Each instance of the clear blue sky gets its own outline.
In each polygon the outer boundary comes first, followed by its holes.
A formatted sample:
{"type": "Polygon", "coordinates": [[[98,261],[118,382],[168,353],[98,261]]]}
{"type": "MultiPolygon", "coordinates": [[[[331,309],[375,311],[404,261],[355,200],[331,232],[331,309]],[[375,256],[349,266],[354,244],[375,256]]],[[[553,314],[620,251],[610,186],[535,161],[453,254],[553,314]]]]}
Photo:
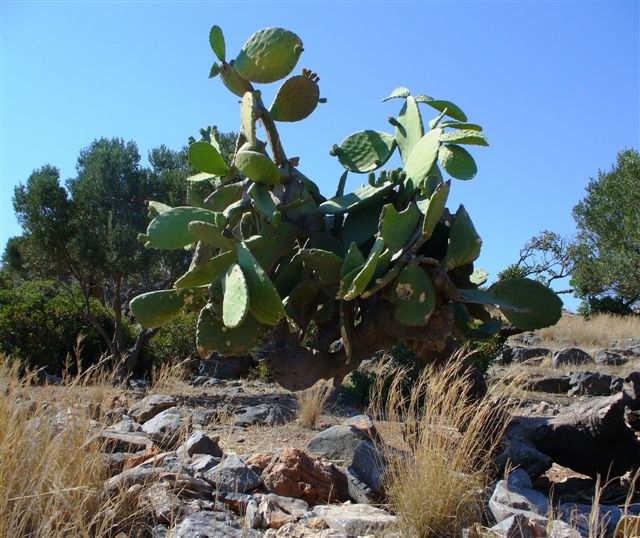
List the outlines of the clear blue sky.
{"type": "MultiPolygon", "coordinates": [[[[331,195],[342,169],[327,150],[349,133],[365,128],[391,130],[385,119],[398,111],[399,102],[380,102],[396,85],[458,103],[472,120],[483,125],[492,147],[472,149],[480,170],[473,182],[455,181],[449,206],[464,202],[485,242],[478,265],[494,274],[513,261],[524,241],[545,228],[569,235],[575,232],[571,211],[583,194],[588,178],[611,166],[619,149],[640,146],[640,4],[637,0],[573,1],[272,2],[268,1],[204,2],[90,2],[5,2],[0,5],[0,243],[21,232],[10,204],[15,185],[26,180],[32,170],[48,162],[60,168],[64,179],[74,175],[78,151],[100,136],[136,140],[143,155],[161,143],[177,149],[204,124],[218,124],[223,131],[239,129],[238,101],[217,80],[206,79],[213,57],[207,41],[210,25],[219,24],[226,34],[228,55],[233,57],[250,34],[266,26],[283,26],[301,35],[306,49],[298,66],[311,68],[321,76],[321,94],[329,100],[306,121],[281,128],[287,154],[301,156],[301,170],[318,182],[324,194],[331,195]]],[[[267,104],[278,84],[263,87],[267,104]]],[[[350,187],[356,187],[367,178],[351,175],[350,187]]],[[[576,301],[564,296],[566,306],[575,307],[576,301]]]]}

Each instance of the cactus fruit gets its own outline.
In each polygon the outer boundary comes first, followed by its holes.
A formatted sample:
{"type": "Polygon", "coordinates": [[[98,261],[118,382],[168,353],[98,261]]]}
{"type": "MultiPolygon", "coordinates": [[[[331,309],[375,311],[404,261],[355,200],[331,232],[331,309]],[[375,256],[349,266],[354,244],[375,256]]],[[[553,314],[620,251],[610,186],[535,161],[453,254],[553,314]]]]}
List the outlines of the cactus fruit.
{"type": "Polygon", "coordinates": [[[315,182],[298,170],[299,158],[286,157],[276,123],[305,119],[320,103],[317,74],[307,69],[283,82],[269,110],[250,82],[266,83],[289,77],[302,51],[302,42],[294,33],[278,28],[258,31],[248,40],[235,61],[226,62],[227,51],[221,29],[215,26],[208,37],[217,59],[212,71],[234,95],[241,97],[241,129],[232,159],[224,161],[213,130],[201,130],[201,140],[190,143],[189,158],[198,173],[188,178],[189,206],[173,208],[157,202],[149,202],[150,225],[140,239],[151,248],[176,249],[196,245],[190,268],[174,282],[174,289],[143,294],[132,301],[131,308],[139,323],[153,328],[167,322],[181,309],[200,310],[196,339],[202,356],[213,350],[222,355],[256,353],[281,366],[272,370],[276,379],[290,388],[305,388],[322,377],[342,377],[370,355],[402,338],[418,343],[421,356],[429,359],[468,337],[495,334],[503,321],[491,316],[485,305],[497,306],[511,324],[526,330],[554,324],[561,314],[561,302],[554,293],[537,282],[521,279],[499,282],[484,290],[489,275],[473,267],[482,243],[463,205],[453,216],[446,207],[452,178],[468,180],[477,175],[476,163],[463,145],[488,145],[480,126],[467,122],[467,117],[453,102],[412,95],[406,87],[396,88],[385,100],[402,100],[400,113],[389,120],[394,127],[394,135],[369,129],[355,132],[330,150],[344,167],[334,197],[325,199],[315,182]],[[349,172],[366,174],[368,184],[352,192],[344,192],[349,172]],[[403,168],[380,170],[398,146],[403,168]],[[423,121],[421,102],[438,111],[430,121],[423,121]]]}
{"type": "Polygon", "coordinates": [[[391,156],[396,145],[396,142],[393,136],[383,132],[371,130],[363,130],[355,133],[349,136],[342,141],[336,152],[340,163],[348,170],[357,173],[367,173],[376,170],[386,163],[391,156]]]}
{"type": "Polygon", "coordinates": [[[302,42],[298,36],[292,32],[281,28],[269,28],[258,31],[252,35],[242,48],[236,60],[236,69],[241,76],[250,81],[261,83],[272,83],[289,75],[294,68],[303,50],[302,42]]]}
{"type": "Polygon", "coordinates": [[[310,115],[316,109],[320,96],[318,84],[313,80],[306,76],[299,75],[287,79],[280,88],[270,108],[270,114],[273,120],[284,122],[293,122],[300,121],[310,115]]]}

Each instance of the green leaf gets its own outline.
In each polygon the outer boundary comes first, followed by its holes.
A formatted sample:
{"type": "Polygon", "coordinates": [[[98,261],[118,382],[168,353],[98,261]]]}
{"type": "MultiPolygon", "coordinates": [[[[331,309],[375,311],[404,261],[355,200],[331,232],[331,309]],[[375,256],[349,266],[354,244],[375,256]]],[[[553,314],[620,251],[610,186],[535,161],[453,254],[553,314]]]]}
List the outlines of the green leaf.
{"type": "Polygon", "coordinates": [[[204,200],[204,204],[207,209],[218,212],[224,211],[229,205],[240,200],[244,188],[243,183],[239,182],[221,186],[216,189],[204,200]]]}
{"type": "Polygon", "coordinates": [[[341,267],[341,277],[344,277],[348,274],[355,270],[360,268],[364,265],[366,260],[354,241],[350,246],[344,259],[343,263],[341,267]]]}
{"type": "Polygon", "coordinates": [[[223,158],[213,145],[205,141],[193,142],[189,147],[189,158],[192,165],[195,169],[220,176],[224,176],[228,172],[228,168],[223,158]]]}
{"type": "Polygon", "coordinates": [[[236,262],[228,268],[224,281],[223,316],[223,322],[226,327],[230,328],[234,328],[238,326],[243,322],[247,315],[249,310],[249,296],[247,283],[241,268],[236,262]]]}
{"type": "Polygon", "coordinates": [[[220,61],[224,63],[226,56],[224,35],[220,27],[215,25],[210,29],[209,40],[210,44],[214,52],[220,61]]]}
{"type": "Polygon", "coordinates": [[[455,130],[446,132],[441,135],[440,140],[443,142],[448,142],[460,144],[466,144],[488,146],[489,144],[483,133],[472,130],[466,130],[455,130]]]}
{"type": "Polygon", "coordinates": [[[130,307],[137,321],[146,328],[154,328],[159,327],[165,324],[178,314],[183,306],[183,300],[178,294],[177,290],[174,289],[170,290],[162,290],[145,293],[137,296],[130,302],[130,307]]]}
{"type": "Polygon", "coordinates": [[[395,139],[392,135],[380,131],[370,130],[365,130],[354,133],[343,140],[338,148],[337,155],[340,162],[347,170],[357,173],[366,173],[374,171],[384,165],[391,156],[395,148],[396,143],[395,139]]]}
{"type": "Polygon", "coordinates": [[[265,332],[265,328],[257,322],[253,316],[248,315],[242,324],[235,328],[230,329],[225,326],[210,306],[206,306],[200,312],[197,325],[196,341],[199,354],[204,358],[213,350],[223,356],[246,355],[256,346],[265,332]]]}
{"type": "Polygon", "coordinates": [[[383,99],[383,102],[385,102],[395,98],[405,98],[409,96],[410,96],[410,92],[407,88],[403,87],[396,87],[390,94],[390,95],[383,99]]]}
{"type": "Polygon", "coordinates": [[[301,249],[293,259],[292,263],[299,261],[303,263],[306,268],[313,270],[316,276],[323,285],[331,285],[337,283],[340,279],[340,273],[343,260],[333,252],[319,249],[301,249]]]}
{"type": "Polygon", "coordinates": [[[447,110],[446,115],[456,120],[463,122],[467,122],[467,117],[459,107],[450,101],[446,100],[437,100],[425,95],[420,95],[415,98],[417,102],[424,103],[441,112],[446,108],[447,110]]]}
{"type": "Polygon", "coordinates": [[[341,235],[345,248],[353,242],[361,245],[372,238],[378,230],[380,215],[382,207],[382,203],[377,203],[366,206],[362,209],[355,210],[348,213],[341,230],[341,235]]]}
{"type": "Polygon", "coordinates": [[[477,166],[472,156],[465,149],[460,146],[451,144],[445,144],[440,147],[438,155],[439,162],[446,171],[453,177],[462,180],[470,180],[477,174],[477,166]]]}
{"type": "Polygon", "coordinates": [[[242,173],[255,182],[267,184],[277,184],[281,182],[280,172],[278,168],[270,158],[262,153],[250,150],[243,150],[236,154],[235,164],[242,173]]]}

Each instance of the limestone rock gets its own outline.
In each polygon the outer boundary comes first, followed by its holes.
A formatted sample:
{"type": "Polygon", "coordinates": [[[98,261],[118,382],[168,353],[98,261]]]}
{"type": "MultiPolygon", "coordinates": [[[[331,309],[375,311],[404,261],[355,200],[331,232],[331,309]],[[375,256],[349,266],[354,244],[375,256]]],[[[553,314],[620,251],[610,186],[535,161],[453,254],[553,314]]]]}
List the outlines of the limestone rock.
{"type": "Polygon", "coordinates": [[[155,395],[150,395],[137,402],[129,411],[129,415],[139,423],[143,423],[151,419],[161,412],[172,407],[176,406],[176,401],[173,396],[154,394],[155,395]]]}
{"type": "Polygon", "coordinates": [[[295,418],[295,410],[279,403],[270,403],[268,404],[260,404],[248,407],[234,417],[234,425],[238,426],[261,425],[273,426],[277,425],[281,425],[291,421],[295,418]]]}
{"type": "Polygon", "coordinates": [[[542,493],[536,490],[526,487],[519,487],[514,483],[509,484],[504,480],[500,480],[496,485],[489,501],[489,508],[496,521],[500,522],[515,514],[523,514],[528,516],[530,512],[543,516],[547,513],[549,502],[546,496],[542,493]]]}
{"type": "Polygon", "coordinates": [[[273,494],[262,495],[258,510],[262,522],[265,527],[277,529],[288,523],[298,521],[309,509],[308,503],[301,499],[296,499],[289,497],[285,497],[273,494]]]}
{"type": "Polygon", "coordinates": [[[340,505],[332,505],[316,506],[313,510],[314,515],[324,520],[329,527],[350,536],[359,536],[368,535],[381,536],[386,531],[390,529],[396,522],[396,517],[381,509],[367,504],[352,504],[347,503],[340,505]]]}
{"type": "Polygon", "coordinates": [[[204,473],[203,476],[214,484],[218,490],[228,492],[245,493],[258,487],[261,483],[261,478],[243,461],[235,454],[230,454],[225,457],[221,463],[204,473]]]}
{"type": "Polygon", "coordinates": [[[218,444],[219,438],[211,438],[201,431],[196,431],[190,435],[188,439],[178,448],[178,454],[191,457],[196,454],[210,455],[211,456],[220,458],[223,454],[218,444]]]}
{"type": "Polygon", "coordinates": [[[555,369],[561,366],[572,365],[586,364],[594,362],[593,358],[587,353],[579,348],[566,348],[555,353],[552,358],[552,364],[555,369]]]}
{"type": "Polygon", "coordinates": [[[184,427],[183,416],[179,409],[173,407],[160,412],[151,419],[145,422],[142,427],[143,431],[149,435],[153,440],[166,446],[170,446],[175,445],[184,427]]]}

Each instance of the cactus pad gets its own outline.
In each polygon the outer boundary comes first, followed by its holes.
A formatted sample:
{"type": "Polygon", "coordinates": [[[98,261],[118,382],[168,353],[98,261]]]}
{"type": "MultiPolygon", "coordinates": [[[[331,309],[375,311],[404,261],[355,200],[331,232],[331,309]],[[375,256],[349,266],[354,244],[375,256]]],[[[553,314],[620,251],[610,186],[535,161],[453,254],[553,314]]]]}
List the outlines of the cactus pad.
{"type": "Polygon", "coordinates": [[[470,282],[476,285],[476,286],[480,286],[484,284],[487,280],[489,275],[487,271],[483,269],[477,268],[479,269],[475,269],[469,278],[470,282]]]}
{"type": "Polygon", "coordinates": [[[427,241],[432,235],[444,212],[450,188],[450,180],[439,185],[428,199],[419,200],[417,204],[419,208],[424,215],[423,228],[423,241],[427,241]]]}
{"type": "Polygon", "coordinates": [[[438,154],[438,161],[447,172],[448,174],[457,179],[466,180],[472,179],[477,174],[477,166],[472,156],[465,149],[460,146],[452,144],[445,144],[440,147],[438,154]]]}
{"type": "Polygon", "coordinates": [[[429,175],[436,161],[440,144],[441,129],[434,129],[425,134],[415,145],[405,163],[404,170],[407,176],[406,184],[414,189],[420,187],[429,175]]]}
{"type": "Polygon", "coordinates": [[[194,242],[196,238],[190,231],[188,227],[189,223],[196,220],[211,223],[215,223],[216,213],[208,210],[194,207],[185,206],[183,207],[176,207],[163,212],[154,218],[150,223],[147,229],[148,242],[147,246],[159,249],[178,249],[194,242]]]}
{"type": "Polygon", "coordinates": [[[162,326],[178,314],[183,306],[183,300],[176,290],[163,290],[150,292],[139,295],[131,301],[130,307],[137,321],[146,328],[154,328],[162,326]]]}
{"type": "Polygon", "coordinates": [[[415,202],[411,202],[403,211],[398,212],[392,204],[388,204],[383,207],[382,213],[380,219],[380,232],[385,244],[394,252],[401,250],[407,243],[410,238],[414,235],[417,226],[420,220],[421,214],[415,202]]]}
{"type": "Polygon", "coordinates": [[[206,357],[210,352],[215,351],[221,355],[246,355],[257,345],[264,331],[260,324],[249,314],[242,324],[232,329],[225,327],[211,307],[207,306],[200,311],[197,326],[196,341],[198,352],[202,357],[206,357]]]}
{"type": "Polygon", "coordinates": [[[194,168],[200,171],[221,176],[225,175],[228,171],[228,167],[219,152],[213,145],[208,142],[202,141],[192,143],[189,147],[189,159],[194,168]]]}
{"type": "Polygon", "coordinates": [[[483,133],[475,130],[463,129],[459,130],[458,129],[446,132],[441,135],[440,140],[443,142],[459,144],[466,144],[473,145],[488,146],[489,144],[483,133]]]}
{"type": "Polygon", "coordinates": [[[260,83],[270,83],[286,77],[294,68],[303,50],[303,44],[299,37],[292,32],[281,28],[267,28],[254,33],[244,45],[236,60],[235,66],[239,74],[247,80],[260,83]]]}
{"type": "Polygon", "coordinates": [[[365,290],[373,278],[380,255],[384,247],[384,241],[379,237],[374,244],[365,263],[362,267],[348,273],[341,281],[341,289],[344,301],[350,301],[361,295],[365,290]]]}
{"type": "Polygon", "coordinates": [[[446,115],[461,122],[467,122],[467,117],[459,107],[450,101],[444,100],[437,100],[425,95],[416,96],[416,102],[424,103],[441,112],[446,109],[446,115]]]}
{"type": "Polygon", "coordinates": [[[252,200],[253,204],[257,211],[273,224],[274,218],[278,210],[271,192],[265,185],[255,183],[250,186],[247,192],[252,200]]]}
{"type": "Polygon", "coordinates": [[[252,87],[250,83],[238,73],[234,65],[233,61],[227,64],[225,63],[220,70],[220,74],[224,84],[231,92],[238,96],[242,97],[247,91],[251,91],[252,87]]]}
{"type": "Polygon", "coordinates": [[[224,280],[224,296],[223,300],[222,317],[224,325],[228,328],[234,328],[240,325],[247,316],[249,308],[249,297],[247,283],[241,268],[237,263],[233,263],[227,270],[224,280]]]}
{"type": "Polygon", "coordinates": [[[244,187],[241,182],[237,182],[221,186],[215,189],[204,201],[205,208],[218,212],[224,211],[230,204],[239,201],[242,195],[244,187]]]}
{"type": "Polygon", "coordinates": [[[424,134],[424,130],[420,113],[418,106],[415,100],[412,96],[408,96],[396,121],[395,138],[402,158],[405,164],[414,146],[420,141],[424,134]]]}
{"type": "Polygon", "coordinates": [[[384,198],[394,187],[394,183],[390,182],[386,182],[378,186],[365,186],[352,193],[342,196],[332,198],[321,204],[318,208],[321,212],[329,214],[341,214],[349,211],[360,210],[384,198]]]}
{"type": "Polygon", "coordinates": [[[302,120],[311,114],[315,109],[319,101],[320,91],[317,83],[308,77],[300,75],[290,78],[284,82],[278,91],[273,103],[270,108],[270,114],[273,120],[283,122],[294,122],[302,120]]]}
{"type": "Polygon", "coordinates": [[[366,173],[371,172],[379,168],[386,163],[393,153],[396,144],[395,139],[392,135],[380,131],[370,130],[365,130],[354,133],[343,140],[337,150],[337,155],[340,162],[347,170],[357,173],[366,173]]]}
{"type": "Polygon", "coordinates": [[[350,211],[344,221],[341,235],[345,248],[353,242],[360,245],[368,241],[374,236],[378,229],[382,203],[376,203],[356,211],[350,211]]]}
{"type": "Polygon", "coordinates": [[[208,222],[198,221],[196,220],[189,223],[188,228],[191,234],[204,243],[223,250],[224,251],[232,249],[234,245],[233,239],[224,236],[218,227],[208,222]]]}
{"type": "Polygon", "coordinates": [[[214,52],[218,58],[221,62],[225,62],[226,55],[224,35],[220,27],[215,24],[211,29],[209,35],[209,41],[212,48],[214,52]]]}
{"type": "Polygon", "coordinates": [[[480,252],[482,241],[477,233],[469,216],[463,205],[460,205],[454,218],[449,237],[449,243],[446,255],[443,261],[446,270],[449,271],[454,268],[471,263],[477,258],[480,252]]]}
{"type": "Polygon", "coordinates": [[[185,288],[198,286],[211,283],[227,271],[228,267],[235,261],[235,251],[228,251],[218,255],[202,264],[193,266],[174,283],[175,288],[185,288]]]}
{"type": "Polygon", "coordinates": [[[436,303],[436,294],[432,281],[425,271],[416,264],[411,263],[404,268],[394,283],[393,294],[393,299],[396,305],[395,318],[406,326],[424,326],[428,322],[436,303]]]}
{"type": "Polygon", "coordinates": [[[238,152],[236,156],[235,164],[242,173],[255,182],[267,184],[275,184],[280,183],[280,172],[277,167],[269,157],[262,153],[251,150],[244,150],[238,152]]]}
{"type": "Polygon", "coordinates": [[[388,100],[399,98],[404,98],[408,97],[410,94],[410,90],[404,87],[396,87],[390,94],[390,95],[383,99],[383,102],[390,101],[388,100]]]}
{"type": "Polygon", "coordinates": [[[344,260],[332,252],[324,250],[311,248],[313,249],[303,249],[293,258],[292,263],[299,261],[303,263],[304,267],[312,270],[314,274],[323,285],[329,285],[336,284],[340,279],[340,270],[344,260]]]}

